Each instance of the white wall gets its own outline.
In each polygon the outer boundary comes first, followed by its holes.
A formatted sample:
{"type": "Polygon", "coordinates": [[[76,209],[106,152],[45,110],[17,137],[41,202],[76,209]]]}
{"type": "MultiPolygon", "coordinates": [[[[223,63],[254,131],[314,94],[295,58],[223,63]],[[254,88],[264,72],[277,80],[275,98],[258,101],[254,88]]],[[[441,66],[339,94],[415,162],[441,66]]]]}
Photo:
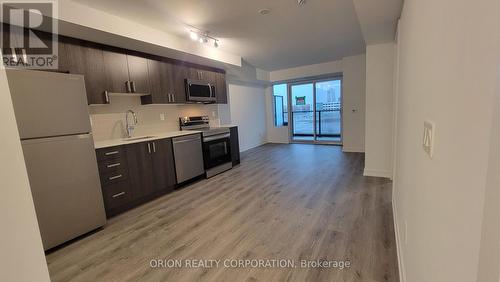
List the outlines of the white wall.
{"type": "Polygon", "coordinates": [[[231,120],[231,124],[239,126],[238,128],[240,151],[244,151],[261,145],[267,142],[266,131],[266,113],[265,92],[265,88],[259,86],[249,85],[241,85],[230,83],[228,87],[230,110],[231,120]]]}
{"type": "MultiPolygon", "coordinates": [[[[498,147],[498,142],[492,143],[491,134],[495,88],[498,67],[500,2],[496,0],[480,0],[476,1],[460,0],[405,0],[401,21],[399,42],[400,56],[399,66],[396,163],[393,202],[395,214],[400,258],[402,263],[403,281],[415,282],[420,281],[477,281],[485,192],[487,181],[490,148],[498,147]],[[426,118],[436,123],[434,159],[430,159],[424,152],[421,146],[423,123],[426,118]]],[[[494,183],[497,190],[499,183],[488,182],[488,188],[494,183]]]]}
{"type": "Polygon", "coordinates": [[[317,64],[309,65],[279,70],[273,71],[272,70],[269,74],[270,81],[273,82],[289,80],[298,79],[306,77],[310,77],[342,72],[342,60],[337,60],[339,61],[335,61],[317,64]]]}
{"type": "Polygon", "coordinates": [[[365,100],[366,63],[366,55],[359,55],[357,56],[346,57],[342,60],[343,78],[343,152],[365,152],[365,100]]]}
{"type": "Polygon", "coordinates": [[[266,114],[267,137],[267,141],[271,143],[285,143],[283,144],[289,143],[289,126],[284,126],[276,127],[274,123],[275,116],[274,115],[274,101],[273,88],[268,86],[265,90],[266,114]]]}
{"type": "Polygon", "coordinates": [[[379,44],[367,46],[366,61],[366,108],[365,153],[365,164],[364,175],[392,178],[393,124],[393,99],[394,55],[395,47],[394,43],[379,44]]]}
{"type": "MultiPolygon", "coordinates": [[[[343,73],[343,150],[347,152],[364,152],[365,118],[365,54],[347,57],[341,60],[280,70],[270,72],[269,76],[272,82],[277,82],[312,77],[325,76],[323,75],[343,73]]],[[[288,127],[274,127],[274,111],[273,106],[272,87],[266,91],[266,99],[268,138],[269,142],[278,143],[289,143],[288,127]]]]}
{"type": "Polygon", "coordinates": [[[0,178],[2,179],[0,203],[0,224],[1,228],[0,243],[0,281],[50,281],[33,202],[16,122],[6,76],[4,70],[0,68],[0,122],[2,130],[2,138],[0,152],[0,178]]]}
{"type": "Polygon", "coordinates": [[[500,190],[500,147],[497,145],[500,144],[500,65],[497,70],[497,83],[495,103],[495,114],[493,120],[492,132],[490,141],[491,147],[490,152],[485,201],[483,216],[481,244],[478,277],[478,281],[490,281],[495,282],[500,281],[500,190]]]}

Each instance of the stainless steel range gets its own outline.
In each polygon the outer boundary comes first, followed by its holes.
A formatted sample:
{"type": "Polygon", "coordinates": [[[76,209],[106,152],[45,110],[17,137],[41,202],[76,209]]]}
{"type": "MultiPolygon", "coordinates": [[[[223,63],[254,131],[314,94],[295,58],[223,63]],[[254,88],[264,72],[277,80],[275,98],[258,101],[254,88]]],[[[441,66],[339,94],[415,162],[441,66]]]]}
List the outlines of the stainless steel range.
{"type": "Polygon", "coordinates": [[[182,130],[195,130],[202,131],[203,157],[204,161],[204,165],[206,173],[206,177],[209,178],[232,168],[230,141],[230,132],[229,128],[217,127],[210,127],[210,121],[208,116],[196,116],[192,117],[179,117],[181,131],[182,130]]]}

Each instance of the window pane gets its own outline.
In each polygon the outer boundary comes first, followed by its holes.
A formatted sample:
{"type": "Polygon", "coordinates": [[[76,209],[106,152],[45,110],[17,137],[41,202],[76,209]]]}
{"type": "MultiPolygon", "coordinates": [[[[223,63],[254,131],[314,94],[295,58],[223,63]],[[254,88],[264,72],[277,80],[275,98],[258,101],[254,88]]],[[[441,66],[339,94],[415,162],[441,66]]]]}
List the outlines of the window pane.
{"type": "Polygon", "coordinates": [[[288,126],[288,109],[287,105],[288,101],[287,88],[287,84],[277,84],[273,86],[274,104],[275,122],[275,126],[279,127],[280,126],[288,126]]]}
{"type": "Polygon", "coordinates": [[[283,102],[283,97],[281,96],[274,96],[275,114],[275,126],[279,127],[284,125],[284,121],[283,102]]]}

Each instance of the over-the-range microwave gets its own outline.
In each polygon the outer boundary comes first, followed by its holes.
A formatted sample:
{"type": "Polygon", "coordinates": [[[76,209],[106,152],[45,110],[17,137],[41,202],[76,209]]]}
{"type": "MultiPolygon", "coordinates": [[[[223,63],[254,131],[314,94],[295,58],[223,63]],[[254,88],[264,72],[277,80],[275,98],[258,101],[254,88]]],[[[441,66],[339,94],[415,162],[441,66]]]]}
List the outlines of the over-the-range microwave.
{"type": "Polygon", "coordinates": [[[215,86],[203,81],[196,80],[186,79],[186,94],[188,102],[199,103],[216,103],[216,90],[215,86]]]}

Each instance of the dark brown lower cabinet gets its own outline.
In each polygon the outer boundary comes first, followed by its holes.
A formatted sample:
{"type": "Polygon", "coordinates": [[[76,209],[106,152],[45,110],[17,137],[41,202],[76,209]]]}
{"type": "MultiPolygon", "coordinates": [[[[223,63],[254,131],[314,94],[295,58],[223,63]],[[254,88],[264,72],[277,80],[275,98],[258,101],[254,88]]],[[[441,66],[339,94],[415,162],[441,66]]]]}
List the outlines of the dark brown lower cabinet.
{"type": "Polygon", "coordinates": [[[239,144],[238,129],[235,125],[234,127],[230,127],[230,139],[231,157],[233,166],[234,166],[240,163],[240,151],[239,144]]]}
{"type": "Polygon", "coordinates": [[[154,179],[154,185],[155,191],[172,191],[176,183],[176,178],[174,160],[173,150],[172,143],[172,139],[163,139],[159,140],[152,141],[153,146],[152,161],[154,179]]]}
{"type": "Polygon", "coordinates": [[[173,152],[171,139],[163,139],[146,142],[138,143],[115,147],[100,149],[97,150],[98,161],[104,200],[107,216],[110,217],[134,207],[161,195],[171,192],[175,188],[176,182],[173,152]]]}
{"type": "Polygon", "coordinates": [[[152,196],[165,193],[173,190],[176,183],[175,178],[175,170],[171,139],[161,139],[152,141],[127,145],[126,151],[129,162],[129,171],[132,185],[135,192],[135,198],[140,198],[152,196]]]}

